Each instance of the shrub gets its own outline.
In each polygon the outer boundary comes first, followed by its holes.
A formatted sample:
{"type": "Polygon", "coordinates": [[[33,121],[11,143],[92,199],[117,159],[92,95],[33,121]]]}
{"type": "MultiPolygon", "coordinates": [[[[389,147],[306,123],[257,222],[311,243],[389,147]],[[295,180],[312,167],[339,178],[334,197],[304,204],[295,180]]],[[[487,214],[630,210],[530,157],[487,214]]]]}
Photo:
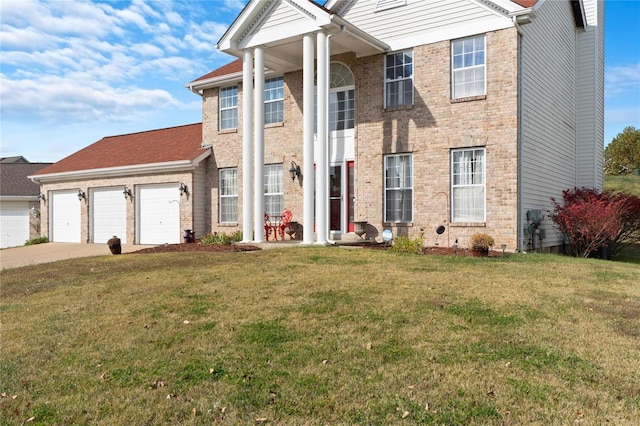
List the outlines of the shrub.
{"type": "Polygon", "coordinates": [[[393,244],[390,250],[397,253],[422,254],[422,249],[423,241],[422,237],[418,237],[411,239],[405,236],[400,236],[395,239],[393,244]]]}
{"type": "Polygon", "coordinates": [[[229,245],[233,242],[241,241],[243,237],[242,231],[236,231],[228,235],[224,232],[218,233],[219,232],[210,233],[204,236],[200,240],[200,244],[205,245],[229,245]]]}
{"type": "Polygon", "coordinates": [[[572,255],[579,257],[587,257],[601,248],[609,246],[613,255],[617,254],[625,243],[638,240],[637,234],[640,229],[640,197],[631,194],[608,191],[601,192],[597,189],[583,188],[576,188],[563,191],[561,203],[551,198],[554,209],[550,217],[568,241],[572,255]]]}
{"type": "Polygon", "coordinates": [[[36,238],[31,239],[27,241],[26,241],[24,245],[26,246],[40,244],[49,242],[48,237],[38,237],[36,238]]]}
{"type": "Polygon", "coordinates": [[[490,249],[495,243],[494,239],[489,235],[485,233],[474,233],[470,238],[470,245],[473,250],[482,251],[486,251],[490,249]]]}

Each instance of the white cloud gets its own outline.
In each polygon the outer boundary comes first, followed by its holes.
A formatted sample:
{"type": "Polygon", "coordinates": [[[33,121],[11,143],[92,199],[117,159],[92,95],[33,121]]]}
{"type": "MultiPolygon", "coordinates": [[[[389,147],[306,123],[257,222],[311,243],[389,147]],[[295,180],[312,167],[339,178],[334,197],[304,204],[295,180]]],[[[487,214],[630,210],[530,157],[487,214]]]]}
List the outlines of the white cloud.
{"type": "Polygon", "coordinates": [[[615,97],[623,94],[628,97],[630,93],[635,93],[637,100],[640,96],[640,63],[624,66],[613,66],[605,68],[605,95],[608,97],[615,97]]]}
{"type": "Polygon", "coordinates": [[[19,114],[47,120],[67,120],[79,122],[104,121],[127,121],[143,115],[152,110],[174,107],[180,103],[169,93],[159,89],[145,89],[134,86],[113,87],[98,81],[75,81],[71,79],[54,76],[47,76],[37,80],[11,80],[3,74],[1,78],[0,95],[3,100],[2,109],[11,111],[10,115],[19,114]]]}

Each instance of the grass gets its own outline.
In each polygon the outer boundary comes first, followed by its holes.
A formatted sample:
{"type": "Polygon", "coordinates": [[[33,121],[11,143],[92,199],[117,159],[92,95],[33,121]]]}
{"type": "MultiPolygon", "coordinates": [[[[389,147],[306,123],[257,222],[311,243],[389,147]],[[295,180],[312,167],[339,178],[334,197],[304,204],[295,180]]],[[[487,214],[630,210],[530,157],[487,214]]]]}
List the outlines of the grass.
{"type": "Polygon", "coordinates": [[[632,175],[628,175],[624,176],[604,176],[604,188],[608,190],[613,190],[617,192],[619,191],[634,194],[632,195],[640,196],[640,176],[632,175]]]}
{"type": "Polygon", "coordinates": [[[172,424],[397,424],[498,425],[507,424],[637,424],[640,419],[640,371],[638,367],[638,342],[640,338],[640,289],[636,264],[532,254],[485,258],[405,255],[384,251],[310,247],[245,253],[195,253],[132,255],[78,259],[3,271],[0,306],[2,314],[2,357],[0,363],[0,424],[172,424]]]}

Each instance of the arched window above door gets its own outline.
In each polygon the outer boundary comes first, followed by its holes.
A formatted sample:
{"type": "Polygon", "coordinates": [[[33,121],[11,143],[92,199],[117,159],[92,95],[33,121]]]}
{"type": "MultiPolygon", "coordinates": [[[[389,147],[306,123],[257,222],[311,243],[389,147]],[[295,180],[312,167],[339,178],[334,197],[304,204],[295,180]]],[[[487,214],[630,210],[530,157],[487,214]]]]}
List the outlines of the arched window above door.
{"type": "Polygon", "coordinates": [[[343,87],[354,86],[354,80],[353,75],[350,70],[347,66],[341,63],[337,62],[333,62],[330,66],[330,89],[334,89],[343,87]]]}

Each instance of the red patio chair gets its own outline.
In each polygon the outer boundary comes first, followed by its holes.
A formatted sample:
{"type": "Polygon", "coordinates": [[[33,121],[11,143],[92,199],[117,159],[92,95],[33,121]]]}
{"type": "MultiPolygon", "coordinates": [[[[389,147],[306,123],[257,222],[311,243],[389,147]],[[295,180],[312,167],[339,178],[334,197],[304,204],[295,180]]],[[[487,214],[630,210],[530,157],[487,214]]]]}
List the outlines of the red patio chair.
{"type": "Polygon", "coordinates": [[[266,212],[264,215],[264,228],[266,241],[269,241],[269,236],[272,231],[274,232],[274,237],[276,232],[275,228],[270,219],[270,217],[266,212]]]}
{"type": "Polygon", "coordinates": [[[282,240],[286,239],[284,237],[287,228],[290,226],[291,220],[293,216],[292,212],[288,210],[285,210],[282,215],[280,223],[277,226],[277,230],[276,230],[280,235],[282,240]]]}

